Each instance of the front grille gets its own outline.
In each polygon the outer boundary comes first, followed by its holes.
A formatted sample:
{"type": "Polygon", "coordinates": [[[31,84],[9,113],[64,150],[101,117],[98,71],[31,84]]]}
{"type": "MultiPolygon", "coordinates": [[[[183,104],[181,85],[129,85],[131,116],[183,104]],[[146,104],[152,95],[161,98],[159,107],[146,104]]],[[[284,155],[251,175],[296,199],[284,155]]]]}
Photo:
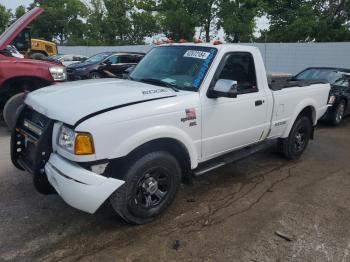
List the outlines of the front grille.
{"type": "Polygon", "coordinates": [[[51,141],[53,121],[45,116],[26,106],[20,114],[11,138],[11,154],[12,160],[15,165],[23,168],[32,173],[42,172],[45,165],[52,150],[51,141]]]}

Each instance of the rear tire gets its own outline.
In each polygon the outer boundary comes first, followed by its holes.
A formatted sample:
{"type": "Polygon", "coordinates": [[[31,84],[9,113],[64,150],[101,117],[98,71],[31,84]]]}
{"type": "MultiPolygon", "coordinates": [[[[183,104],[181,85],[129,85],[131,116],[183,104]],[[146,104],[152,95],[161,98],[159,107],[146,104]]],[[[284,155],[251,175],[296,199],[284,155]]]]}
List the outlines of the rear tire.
{"type": "Polygon", "coordinates": [[[332,125],[337,126],[340,124],[343,119],[345,112],[346,104],[344,100],[341,100],[337,106],[332,113],[332,115],[330,121],[332,125]]]}
{"type": "Polygon", "coordinates": [[[134,164],[126,171],[125,178],[125,184],[114,192],[110,197],[110,201],[115,211],[127,222],[133,224],[142,224],[149,223],[166,210],[173,201],[180,185],[181,177],[181,169],[178,162],[175,157],[168,153],[163,151],[156,151],[144,155],[133,161],[134,164]]]}
{"type": "Polygon", "coordinates": [[[25,93],[20,93],[11,97],[5,104],[3,111],[3,117],[6,124],[9,130],[12,131],[15,126],[17,117],[19,112],[17,111],[24,102],[23,98],[24,94],[25,93]]]}
{"type": "Polygon", "coordinates": [[[309,142],[312,132],[312,123],[309,118],[305,116],[301,116],[295,121],[288,137],[278,141],[280,149],[282,153],[286,158],[291,160],[299,158],[305,150],[309,142]]]}

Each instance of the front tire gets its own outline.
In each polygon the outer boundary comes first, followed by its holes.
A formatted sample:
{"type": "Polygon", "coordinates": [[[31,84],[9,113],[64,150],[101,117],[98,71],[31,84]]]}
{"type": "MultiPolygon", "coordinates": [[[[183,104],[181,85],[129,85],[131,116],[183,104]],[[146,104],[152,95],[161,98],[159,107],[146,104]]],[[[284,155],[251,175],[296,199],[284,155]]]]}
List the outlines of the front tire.
{"type": "Polygon", "coordinates": [[[175,157],[168,153],[163,151],[155,151],[147,154],[133,161],[134,164],[126,171],[125,178],[125,184],[111,195],[110,201],[115,211],[127,222],[133,224],[142,224],[149,223],[166,210],[173,201],[180,185],[181,177],[181,169],[178,162],[175,157]]]}
{"type": "Polygon", "coordinates": [[[284,139],[279,139],[279,146],[283,154],[286,158],[291,160],[299,158],[305,150],[309,142],[311,136],[312,130],[312,124],[309,118],[305,116],[301,116],[295,121],[288,137],[284,139]]]}
{"type": "Polygon", "coordinates": [[[20,93],[11,97],[6,103],[3,110],[3,117],[5,122],[7,126],[10,131],[15,127],[17,117],[19,113],[18,110],[23,103],[24,103],[24,98],[23,100],[24,94],[25,93],[20,93]]]}
{"type": "Polygon", "coordinates": [[[102,76],[99,72],[95,71],[94,71],[90,73],[89,76],[90,79],[98,79],[102,78],[102,76]]]}
{"type": "Polygon", "coordinates": [[[45,195],[54,194],[57,192],[49,182],[45,173],[41,174],[39,173],[37,174],[33,174],[33,184],[35,189],[40,193],[45,195]]]}

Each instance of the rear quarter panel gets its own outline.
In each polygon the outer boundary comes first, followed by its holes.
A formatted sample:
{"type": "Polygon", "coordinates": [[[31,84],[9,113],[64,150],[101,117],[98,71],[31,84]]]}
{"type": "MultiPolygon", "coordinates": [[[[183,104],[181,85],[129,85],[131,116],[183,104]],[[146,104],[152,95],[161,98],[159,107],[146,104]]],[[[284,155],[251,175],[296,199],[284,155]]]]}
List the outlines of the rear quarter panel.
{"type": "Polygon", "coordinates": [[[290,131],[295,121],[304,108],[311,106],[313,113],[313,125],[316,125],[318,120],[324,115],[328,107],[327,103],[330,89],[330,84],[316,84],[311,86],[286,88],[278,91],[272,91],[274,96],[274,106],[272,118],[270,138],[283,137],[283,138],[288,137],[290,131]]]}

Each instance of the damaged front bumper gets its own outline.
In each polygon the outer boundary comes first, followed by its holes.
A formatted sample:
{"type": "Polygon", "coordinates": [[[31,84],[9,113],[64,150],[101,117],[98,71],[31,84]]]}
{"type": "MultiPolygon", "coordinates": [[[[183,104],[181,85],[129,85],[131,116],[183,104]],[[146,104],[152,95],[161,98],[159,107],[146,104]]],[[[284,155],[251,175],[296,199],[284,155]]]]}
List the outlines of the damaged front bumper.
{"type": "Polygon", "coordinates": [[[125,183],[124,181],[99,175],[84,168],[73,162],[67,160],[55,153],[52,153],[49,160],[45,166],[45,172],[50,183],[56,190],[59,195],[63,198],[66,203],[80,210],[93,214],[112,193],[125,183]]]}

